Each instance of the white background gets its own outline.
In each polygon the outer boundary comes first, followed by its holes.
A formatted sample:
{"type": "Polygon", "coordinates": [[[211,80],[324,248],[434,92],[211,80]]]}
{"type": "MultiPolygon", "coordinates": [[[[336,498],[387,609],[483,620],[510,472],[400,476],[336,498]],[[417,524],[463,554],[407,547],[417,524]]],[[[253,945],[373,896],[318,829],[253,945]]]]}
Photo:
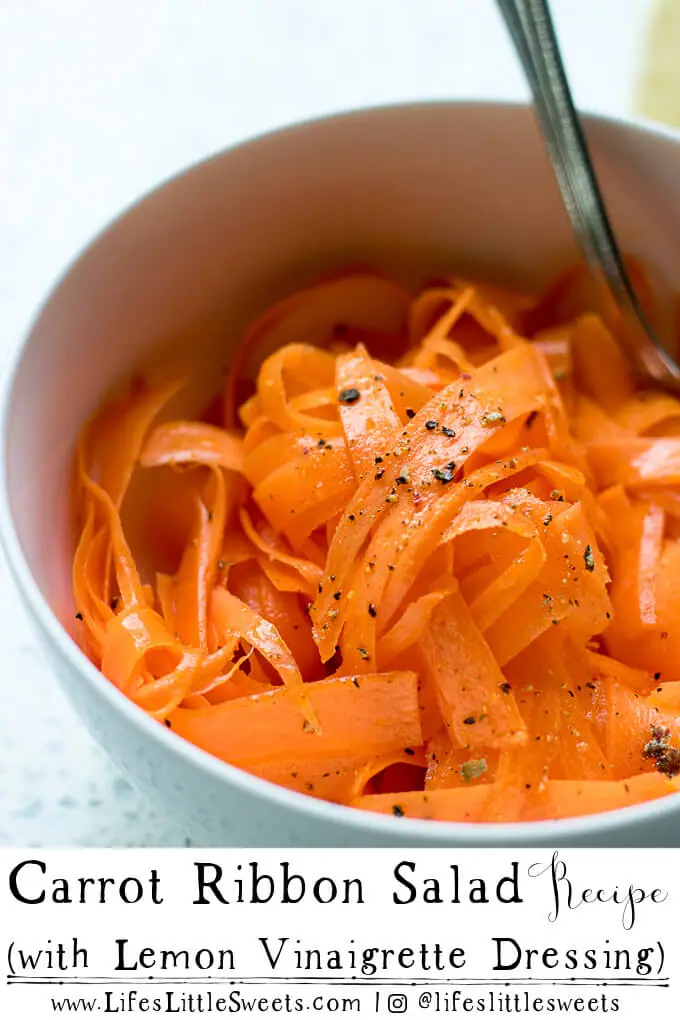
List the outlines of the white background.
{"type": "MultiPolygon", "coordinates": [[[[297,119],[350,107],[426,97],[524,98],[527,91],[492,0],[116,0],[0,0],[0,359],[3,363],[57,274],[85,241],[133,198],[188,163],[247,136],[297,119]]],[[[156,817],[107,764],[68,707],[39,659],[6,571],[0,562],[0,628],[2,707],[0,714],[0,843],[19,845],[181,845],[184,837],[170,819],[156,817]]],[[[649,0],[553,0],[553,8],[577,100],[582,107],[620,115],[630,110],[650,5],[649,0]]]]}
{"type": "MultiPolygon", "coordinates": [[[[419,965],[401,971],[393,959],[377,978],[416,980],[429,977],[477,981],[510,976],[526,981],[602,979],[611,982],[630,982],[628,987],[526,987],[538,997],[619,997],[621,1020],[638,1020],[642,1016],[677,1016],[680,978],[680,945],[676,937],[679,884],[676,851],[638,851],[572,850],[562,855],[577,904],[584,889],[602,890],[604,900],[567,910],[562,880],[559,915],[555,921],[549,851],[420,851],[412,857],[391,850],[295,851],[233,851],[223,852],[164,851],[47,853],[45,879],[32,867],[21,872],[18,883],[24,897],[47,892],[44,904],[23,906],[8,895],[6,875],[24,858],[17,852],[0,852],[0,957],[6,966],[10,938],[15,948],[9,962],[20,977],[21,959],[16,948],[35,954],[51,940],[71,945],[73,937],[88,951],[87,965],[57,976],[127,977],[154,976],[153,984],[136,983],[139,994],[158,995],[164,978],[273,976],[258,939],[266,937],[274,953],[280,938],[289,938],[275,976],[303,978],[290,953],[299,937],[303,947],[342,951],[343,971],[322,971],[320,976],[362,979],[346,965],[348,946],[401,949],[439,942],[444,950],[464,948],[466,963],[464,969],[424,972],[419,965]],[[116,939],[127,938],[126,965],[132,964],[132,950],[232,949],[234,972],[148,970],[116,975],[116,939]],[[364,903],[357,904],[356,895],[320,906],[309,896],[296,905],[281,903],[281,859],[311,887],[320,876],[331,876],[342,891],[344,878],[360,878],[364,903]],[[236,903],[234,878],[247,875],[254,859],[260,873],[274,875],[279,893],[271,902],[253,906],[248,892],[243,904],[236,903]],[[635,971],[607,970],[604,950],[628,949],[634,967],[638,949],[650,948],[648,983],[666,978],[670,987],[630,986],[635,971]],[[228,902],[192,906],[198,891],[195,859],[222,867],[220,890],[228,902]],[[495,938],[513,938],[524,948],[540,951],[512,973],[494,974],[495,938]],[[112,877],[107,904],[78,903],[77,877],[112,877]],[[642,901],[637,907],[632,928],[630,912],[610,900],[615,887],[622,895],[632,886],[650,894],[658,888],[660,902],[642,901]],[[142,880],[147,896],[138,904],[124,905],[116,895],[117,885],[130,875],[142,880]],[[516,860],[520,903],[498,903],[496,883],[512,873],[512,862],[516,860]],[[402,902],[409,890],[394,879],[394,869],[404,859],[415,863],[415,870],[402,869],[418,893],[413,903],[394,903],[394,893],[402,902]],[[53,879],[65,878],[76,902],[66,905],[49,902],[53,879]],[[163,903],[154,907],[148,898],[150,869],[156,869],[163,903]],[[483,878],[489,903],[469,902],[471,881],[483,878]],[[439,882],[442,903],[424,902],[423,893],[433,877],[439,882]],[[459,903],[451,904],[453,864],[459,867],[459,903]],[[575,948],[579,962],[576,970],[565,967],[565,952],[575,948]],[[584,967],[584,950],[595,950],[596,969],[584,967]],[[550,946],[559,952],[543,966],[540,956],[550,946]],[[548,873],[531,879],[528,870],[538,863],[548,873]]],[[[49,996],[103,996],[105,986],[4,987],[0,982],[0,1012],[4,1018],[26,1015],[42,1020],[52,1015],[49,996]]],[[[244,995],[314,995],[321,991],[362,997],[362,1016],[374,1016],[374,990],[350,986],[330,988],[247,986],[244,995]]],[[[418,988],[383,989],[383,1015],[388,990],[408,993],[408,1019],[435,1017],[435,1011],[417,1009],[418,988]]],[[[43,955],[34,974],[52,978],[43,955]]],[[[462,992],[476,999],[485,993],[483,987],[471,986],[462,992]]],[[[604,1014],[571,1009],[568,1015],[598,1017],[604,1014]]],[[[496,992],[523,992],[523,987],[496,988],[496,992]]],[[[512,886],[502,886],[502,899],[512,897],[512,886]]],[[[507,963],[509,943],[503,943],[503,958],[507,963]]]]}

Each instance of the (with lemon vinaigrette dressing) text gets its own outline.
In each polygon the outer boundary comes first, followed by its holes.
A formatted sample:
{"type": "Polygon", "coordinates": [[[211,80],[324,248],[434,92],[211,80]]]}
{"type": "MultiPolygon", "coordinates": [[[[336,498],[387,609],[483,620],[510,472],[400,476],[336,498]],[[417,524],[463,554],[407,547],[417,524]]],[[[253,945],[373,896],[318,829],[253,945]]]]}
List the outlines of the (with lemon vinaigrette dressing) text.
{"type": "Polygon", "coordinates": [[[676,580],[680,566],[680,401],[665,394],[638,391],[583,271],[576,268],[539,299],[446,275],[414,293],[378,274],[348,272],[317,283],[268,310],[250,327],[231,365],[222,397],[188,421],[172,417],[172,402],[186,380],[139,382],[85,427],[77,451],[78,546],[74,566],[78,641],[110,681],[175,734],[255,775],[302,793],[404,821],[515,822],[591,815],[679,792],[680,783],[680,591],[676,580]],[[255,378],[243,378],[241,366],[259,349],[266,353],[255,378]]]}

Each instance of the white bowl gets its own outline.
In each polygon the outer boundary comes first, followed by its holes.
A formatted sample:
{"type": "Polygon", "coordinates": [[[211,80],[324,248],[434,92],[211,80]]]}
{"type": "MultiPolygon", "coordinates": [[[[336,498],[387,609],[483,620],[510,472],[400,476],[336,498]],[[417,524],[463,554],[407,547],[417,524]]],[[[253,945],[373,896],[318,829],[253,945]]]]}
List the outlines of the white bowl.
{"type": "MultiPolygon", "coordinates": [[[[266,783],[208,756],[146,717],[96,671],[66,631],[73,617],[67,495],[73,443],[79,428],[107,390],[162,341],[173,341],[175,354],[207,365],[214,386],[243,325],[264,306],[324,269],[343,263],[369,262],[416,276],[452,268],[489,274],[513,284],[541,284],[575,254],[569,228],[528,107],[497,104],[434,103],[355,112],[290,127],[231,149],[179,175],[129,210],[91,244],[66,273],[41,311],[11,370],[2,408],[4,462],[0,487],[0,527],[10,567],[53,670],[94,735],[130,781],[183,822],[190,834],[204,845],[263,846],[343,846],[680,845],[680,795],[612,813],[582,819],[515,825],[463,825],[387,818],[323,803],[266,783]]],[[[646,260],[664,281],[677,283],[680,252],[680,134],[634,123],[588,117],[587,128],[615,225],[625,245],[646,260]]]]}

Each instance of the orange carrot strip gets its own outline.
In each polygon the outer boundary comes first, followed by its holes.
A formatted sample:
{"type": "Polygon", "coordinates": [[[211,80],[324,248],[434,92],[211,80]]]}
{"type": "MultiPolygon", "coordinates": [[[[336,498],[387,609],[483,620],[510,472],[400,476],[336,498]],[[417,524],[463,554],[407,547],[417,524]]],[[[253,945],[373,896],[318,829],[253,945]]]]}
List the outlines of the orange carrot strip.
{"type": "Polygon", "coordinates": [[[546,550],[540,539],[536,538],[531,541],[517,559],[492,581],[470,604],[470,612],[478,628],[483,632],[487,631],[512,605],[536,579],[542,570],[546,561],[546,550]]]}
{"type": "Polygon", "coordinates": [[[408,605],[403,614],[390,630],[385,633],[379,640],[377,654],[380,668],[388,668],[400,654],[420,640],[428,624],[432,613],[450,592],[448,590],[429,592],[408,605]]]}
{"type": "Polygon", "coordinates": [[[91,426],[90,445],[95,452],[101,487],[110,497],[114,506],[119,509],[131,478],[134,466],[138,459],[148,430],[157,415],[179,391],[184,381],[180,379],[174,379],[151,388],[145,386],[138,392],[109,407],[91,426]]]}
{"type": "Polygon", "coordinates": [[[581,387],[595,399],[607,413],[615,412],[633,395],[635,388],[630,370],[617,342],[600,318],[594,315],[585,315],[574,323],[572,330],[572,349],[576,374],[581,387]]]}
{"type": "Polygon", "coordinates": [[[352,754],[334,758],[323,755],[318,758],[306,759],[296,758],[289,761],[267,761],[250,764],[246,768],[253,774],[301,793],[342,804],[348,804],[362,793],[364,789],[374,776],[391,765],[399,763],[412,763],[417,757],[405,754],[403,748],[368,757],[364,754],[352,754]]]}
{"type": "Polygon", "coordinates": [[[407,671],[320,681],[309,686],[308,696],[319,723],[320,731],[316,733],[302,723],[297,702],[292,691],[284,689],[226,702],[204,710],[178,710],[173,717],[173,729],[190,741],[231,763],[244,765],[266,761],[275,762],[293,759],[328,759],[356,752],[377,753],[418,746],[422,740],[418,710],[416,675],[407,671]]]}
{"type": "Polygon", "coordinates": [[[363,348],[359,347],[356,351],[341,355],[336,362],[336,389],[341,396],[339,412],[346,442],[356,478],[360,480],[376,473],[376,457],[384,457],[389,448],[394,445],[400,424],[383,377],[378,374],[374,363],[363,348]],[[342,399],[342,393],[351,395],[351,399],[342,399]]]}
{"type": "Polygon", "coordinates": [[[147,438],[140,455],[140,462],[143,467],[153,467],[168,464],[204,464],[239,472],[243,470],[243,445],[242,440],[220,428],[199,422],[185,421],[177,421],[164,423],[154,428],[147,438]]]}
{"type": "Polygon", "coordinates": [[[640,619],[643,625],[652,627],[657,624],[656,605],[656,579],[662,548],[665,524],[665,512],[659,505],[651,505],[643,517],[639,557],[638,576],[638,592],[640,619]]]}
{"type": "Polygon", "coordinates": [[[187,546],[178,572],[174,580],[174,626],[181,640],[191,646],[206,649],[208,645],[208,598],[214,584],[221,549],[226,516],[226,497],[224,474],[217,468],[211,472],[210,487],[213,491],[204,498],[196,500],[196,518],[194,532],[187,546]]]}
{"type": "Polygon", "coordinates": [[[147,606],[133,605],[112,618],[107,625],[102,658],[102,673],[122,690],[131,693],[139,677],[142,666],[161,673],[174,670],[183,657],[181,644],[169,634],[162,618],[147,606]]]}
{"type": "Polygon", "coordinates": [[[672,395],[650,391],[642,391],[637,393],[619,408],[615,417],[617,423],[625,429],[638,435],[644,435],[664,424],[669,424],[680,419],[680,400],[672,395]]]}
{"type": "Polygon", "coordinates": [[[644,486],[676,486],[680,484],[680,438],[664,438],[656,439],[631,437],[627,439],[613,441],[609,440],[589,442],[587,447],[589,462],[601,488],[618,484],[632,488],[640,488],[644,486]]]}
{"type": "Polygon", "coordinates": [[[272,543],[266,541],[256,530],[246,509],[242,507],[239,511],[239,517],[241,525],[245,534],[255,547],[261,551],[271,560],[290,568],[300,576],[304,583],[298,590],[307,592],[311,595],[315,593],[323,575],[323,570],[311,561],[291,555],[272,543]]]}
{"type": "Polygon", "coordinates": [[[396,794],[377,794],[358,797],[352,802],[352,806],[361,810],[371,811],[392,816],[437,821],[462,822],[480,822],[485,820],[484,815],[486,804],[489,798],[490,786],[480,784],[462,788],[430,791],[412,791],[396,794]]]}
{"type": "Polygon", "coordinates": [[[250,607],[223,588],[214,588],[210,600],[210,612],[216,626],[223,632],[234,632],[254,646],[272,665],[288,688],[294,693],[302,688],[302,677],[295,661],[276,628],[266,620],[256,614],[250,607]]]}
{"type": "Polygon", "coordinates": [[[506,681],[460,594],[453,593],[432,613],[426,639],[419,645],[429,673],[436,689],[446,725],[459,745],[475,747],[482,745],[492,747],[522,744],[525,739],[525,728],[512,694],[506,691],[506,681]]]}

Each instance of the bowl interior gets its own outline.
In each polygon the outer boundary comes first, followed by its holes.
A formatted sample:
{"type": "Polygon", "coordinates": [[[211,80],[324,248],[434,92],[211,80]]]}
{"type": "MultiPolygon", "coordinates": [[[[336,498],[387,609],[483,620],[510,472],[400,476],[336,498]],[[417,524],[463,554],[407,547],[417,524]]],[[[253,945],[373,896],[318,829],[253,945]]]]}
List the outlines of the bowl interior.
{"type": "MultiPolygon", "coordinates": [[[[201,367],[192,397],[220,388],[222,370],[244,326],[263,307],[325,269],[342,264],[372,264],[414,280],[445,269],[478,273],[520,286],[540,286],[575,255],[571,233],[529,109],[510,105],[442,103],[359,112],[293,127],[230,150],[182,174],[130,209],[88,248],[64,276],[35,323],[15,370],[8,401],[5,438],[6,484],[13,527],[24,559],[41,593],[68,629],[72,616],[71,555],[68,501],[73,444],[79,429],[112,385],[164,347],[164,359],[201,367]]],[[[680,229],[680,136],[627,124],[588,119],[588,132],[614,223],[625,247],[639,255],[668,287],[675,277],[680,229]]]]}

